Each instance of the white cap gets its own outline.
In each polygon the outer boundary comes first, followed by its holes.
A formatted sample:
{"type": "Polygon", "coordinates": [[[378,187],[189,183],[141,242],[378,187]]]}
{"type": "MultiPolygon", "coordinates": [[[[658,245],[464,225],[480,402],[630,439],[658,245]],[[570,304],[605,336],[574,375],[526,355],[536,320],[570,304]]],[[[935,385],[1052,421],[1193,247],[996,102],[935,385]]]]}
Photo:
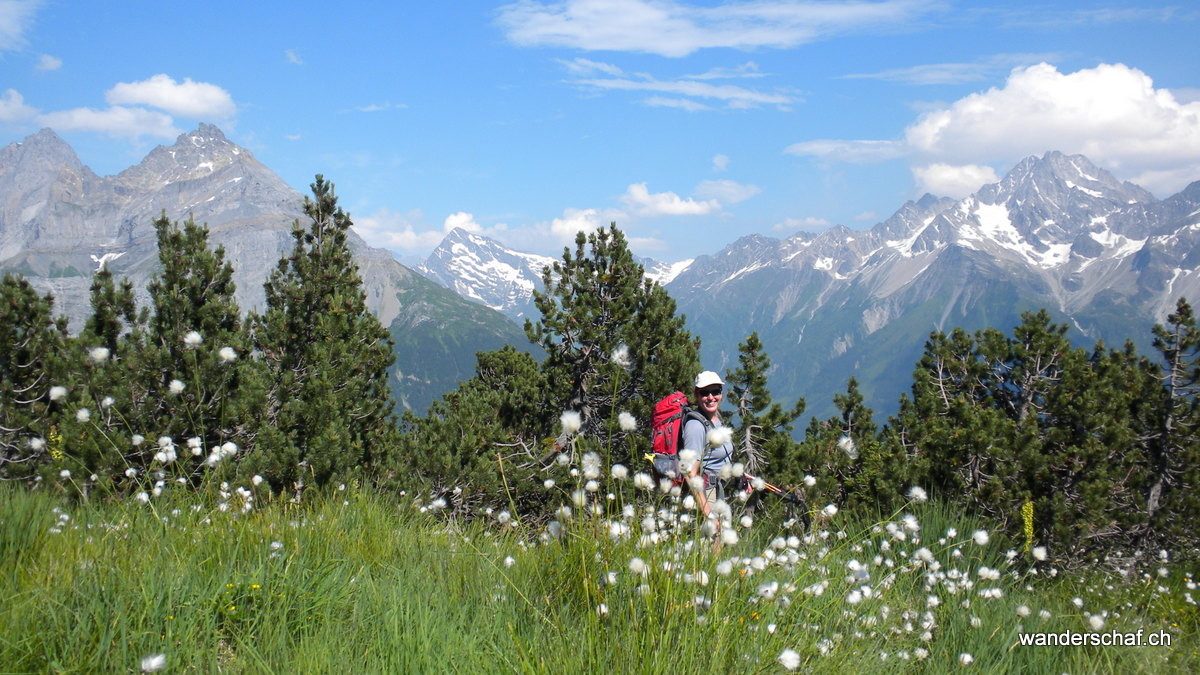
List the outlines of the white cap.
{"type": "Polygon", "coordinates": [[[710,371],[703,371],[696,376],[694,388],[698,389],[702,389],[715,384],[724,386],[724,383],[716,372],[710,371]]]}

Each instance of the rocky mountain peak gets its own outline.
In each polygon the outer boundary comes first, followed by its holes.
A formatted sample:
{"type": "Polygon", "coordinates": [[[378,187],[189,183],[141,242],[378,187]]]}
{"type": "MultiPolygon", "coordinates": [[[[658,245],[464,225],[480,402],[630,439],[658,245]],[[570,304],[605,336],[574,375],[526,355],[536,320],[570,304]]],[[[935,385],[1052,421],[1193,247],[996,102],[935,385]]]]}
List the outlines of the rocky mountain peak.
{"type": "Polygon", "coordinates": [[[210,124],[200,124],[197,129],[180,135],[172,146],[157,146],[138,164],[120,173],[116,178],[119,183],[132,189],[145,190],[154,190],[173,183],[203,179],[231,166],[243,163],[254,158],[248,151],[229,141],[220,129],[210,124]]]}

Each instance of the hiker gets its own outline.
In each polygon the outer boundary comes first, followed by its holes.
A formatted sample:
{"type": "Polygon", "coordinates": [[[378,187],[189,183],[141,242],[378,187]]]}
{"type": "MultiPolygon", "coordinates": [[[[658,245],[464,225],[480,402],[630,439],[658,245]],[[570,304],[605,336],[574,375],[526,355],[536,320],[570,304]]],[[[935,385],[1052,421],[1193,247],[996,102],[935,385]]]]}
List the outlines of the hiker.
{"type": "Polygon", "coordinates": [[[722,470],[731,464],[733,452],[732,435],[722,444],[714,447],[710,446],[708,435],[711,430],[724,426],[720,420],[719,408],[723,398],[724,383],[715,371],[703,371],[696,376],[694,384],[694,411],[700,415],[688,415],[682,431],[682,449],[694,451],[699,459],[691,474],[703,476],[703,490],[696,490],[693,485],[693,493],[703,513],[707,516],[714,502],[725,499],[724,485],[720,477],[722,470]]]}

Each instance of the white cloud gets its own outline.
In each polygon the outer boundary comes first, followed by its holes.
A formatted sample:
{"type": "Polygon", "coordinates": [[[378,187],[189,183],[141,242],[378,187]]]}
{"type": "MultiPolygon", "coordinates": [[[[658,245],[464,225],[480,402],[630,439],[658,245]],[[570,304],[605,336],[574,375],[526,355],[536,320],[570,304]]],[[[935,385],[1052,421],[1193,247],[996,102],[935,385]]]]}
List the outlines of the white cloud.
{"type": "Polygon", "coordinates": [[[1116,175],[1164,196],[1178,190],[1200,175],[1200,101],[1180,100],[1169,89],[1156,89],[1148,74],[1122,64],[1106,64],[1065,74],[1045,63],[1012,70],[1003,86],[976,93],[924,113],[905,129],[903,140],[847,140],[825,139],[801,142],[784,148],[790,154],[847,162],[879,161],[907,156],[914,165],[914,176],[934,193],[951,194],[967,185],[987,178],[987,165],[1010,165],[1028,156],[1039,156],[1050,150],[1083,155],[1116,175]]]}
{"type": "Polygon", "coordinates": [[[958,166],[937,163],[931,165],[912,168],[913,173],[919,192],[960,199],[970,195],[986,184],[998,182],[999,178],[991,166],[965,165],[958,166]]]}
{"type": "Polygon", "coordinates": [[[691,112],[709,111],[715,109],[709,106],[690,99],[653,96],[642,100],[642,104],[652,107],[668,107],[682,109],[691,112]]]}
{"type": "Polygon", "coordinates": [[[771,230],[778,232],[800,231],[809,232],[815,230],[823,230],[828,228],[832,225],[827,219],[809,216],[804,218],[788,218],[781,222],[774,225],[771,230]]]}
{"type": "MultiPolygon", "coordinates": [[[[717,85],[691,79],[662,80],[646,75],[641,75],[636,78],[628,77],[596,78],[574,80],[573,83],[584,87],[607,90],[652,92],[692,98],[714,100],[725,103],[728,107],[737,109],[754,108],[763,105],[773,105],[783,109],[799,100],[795,94],[787,91],[779,91],[769,92],[732,85],[717,85]]],[[[659,101],[668,99],[649,99],[659,101]]]]}
{"type": "Polygon", "coordinates": [[[164,113],[133,107],[113,106],[104,110],[88,108],[80,108],[43,114],[36,117],[40,125],[51,127],[59,132],[82,131],[100,132],[111,136],[135,139],[145,136],[155,138],[172,139],[183,133],[174,126],[173,119],[164,113]]]}
{"type": "Polygon", "coordinates": [[[571,74],[580,77],[585,77],[597,74],[601,74],[619,78],[625,74],[622,69],[614,65],[582,58],[576,58],[571,60],[558,60],[571,74]]]}
{"type": "Polygon", "coordinates": [[[905,156],[907,149],[903,143],[896,141],[870,140],[848,140],[821,139],[796,143],[785,148],[784,153],[801,156],[809,156],[847,162],[876,162],[905,156]]]}
{"type": "Polygon", "coordinates": [[[1015,67],[1057,60],[1059,55],[1051,54],[999,54],[972,62],[925,64],[876,72],[845,75],[844,79],[873,79],[919,85],[959,84],[984,80],[1009,71],[1015,67]]]}
{"type": "Polygon", "coordinates": [[[683,199],[673,192],[649,193],[646,182],[630,184],[625,194],[621,197],[621,201],[640,216],[681,215],[703,215],[719,210],[721,204],[715,199],[703,201],[698,201],[691,199],[683,199]]]}
{"type": "Polygon", "coordinates": [[[569,208],[564,210],[563,216],[552,220],[549,226],[550,233],[557,239],[564,242],[573,241],[579,231],[589,234],[607,225],[604,215],[596,209],[583,209],[569,208]]]}
{"type": "Polygon", "coordinates": [[[404,214],[384,208],[364,217],[358,215],[354,220],[354,229],[369,245],[404,252],[426,253],[437,246],[444,237],[445,232],[438,229],[427,229],[421,224],[422,216],[420,211],[414,211],[404,214]]]}
{"type": "Polygon", "coordinates": [[[469,232],[478,233],[483,231],[483,227],[475,221],[473,214],[461,211],[450,215],[445,218],[443,224],[443,232],[448,233],[456,229],[462,229],[469,232]]]}
{"type": "Polygon", "coordinates": [[[757,64],[753,62],[749,62],[732,68],[726,67],[717,67],[703,73],[683,76],[686,79],[698,80],[721,79],[752,78],[758,78],[765,77],[766,74],[759,72],[757,64]]]}
{"type": "Polygon", "coordinates": [[[32,23],[34,15],[41,4],[41,0],[0,0],[0,51],[11,50],[21,48],[26,44],[25,33],[32,23]]]}
{"type": "Polygon", "coordinates": [[[0,98],[0,122],[19,122],[31,119],[37,114],[37,109],[25,104],[23,97],[20,93],[13,89],[7,89],[0,98]]]}
{"type": "Polygon", "coordinates": [[[1200,103],[1181,104],[1167,89],[1155,89],[1151,78],[1141,71],[1121,64],[1106,64],[1064,75],[1045,63],[1013,70],[1003,88],[995,88],[960,99],[947,108],[926,113],[905,131],[906,141],[913,152],[920,157],[950,164],[1012,162],[1050,150],[1082,155],[1126,178],[1141,174],[1155,182],[1143,186],[1156,191],[1179,189],[1183,185],[1166,178],[1179,169],[1200,167],[1200,103]]]}
{"type": "Polygon", "coordinates": [[[729,167],[730,159],[727,155],[721,154],[717,154],[712,159],[712,167],[714,172],[723,172],[729,167]]]}
{"type": "Polygon", "coordinates": [[[287,62],[294,65],[304,65],[304,60],[298,51],[294,49],[286,49],[284,53],[284,57],[287,62]]]}
{"type": "Polygon", "coordinates": [[[220,87],[209,83],[195,82],[187,77],[181,84],[165,74],[158,74],[140,82],[119,83],[106,93],[107,102],[114,105],[149,105],[163,110],[171,114],[196,119],[228,119],[236,113],[236,107],[229,93],[220,87]]]}
{"type": "Polygon", "coordinates": [[[738,203],[760,194],[762,190],[758,186],[739,183],[725,178],[724,180],[705,180],[700,182],[693,193],[696,198],[715,201],[722,205],[726,205],[738,203]]]}
{"type": "Polygon", "coordinates": [[[47,54],[41,54],[35,67],[36,70],[43,71],[54,71],[59,69],[62,67],[63,63],[60,58],[47,54]]]}
{"type": "Polygon", "coordinates": [[[845,1],[816,3],[809,0],[763,0],[703,7],[675,0],[565,0],[557,2],[522,0],[500,8],[497,20],[512,43],[519,45],[653,53],[670,57],[682,57],[704,48],[788,48],[834,35],[880,27],[893,27],[941,6],[937,0],[884,0],[880,2],[845,1]]]}

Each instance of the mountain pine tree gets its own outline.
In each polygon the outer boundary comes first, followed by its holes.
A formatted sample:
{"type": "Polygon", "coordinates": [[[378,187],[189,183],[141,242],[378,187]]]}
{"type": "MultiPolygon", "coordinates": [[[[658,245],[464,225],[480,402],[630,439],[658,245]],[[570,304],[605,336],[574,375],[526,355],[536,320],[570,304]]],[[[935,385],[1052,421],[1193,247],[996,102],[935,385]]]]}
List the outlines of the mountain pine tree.
{"type": "Polygon", "coordinates": [[[312,222],[306,230],[296,221],[293,230],[294,246],[291,254],[282,258],[265,285],[267,310],[254,320],[254,345],[270,369],[266,409],[257,437],[257,446],[248,460],[249,468],[267,478],[275,488],[324,484],[378,464],[395,442],[396,428],[386,370],[395,358],[388,332],[367,309],[361,279],[348,247],[347,234],[353,221],[338,205],[333,186],[318,174],[303,209],[312,222]]]}
{"type": "Polygon", "coordinates": [[[736,425],[735,444],[748,473],[766,475],[774,482],[793,485],[799,483],[804,474],[799,461],[798,445],[792,437],[793,424],[805,411],[805,402],[802,398],[791,408],[786,410],[772,398],[767,383],[771,362],[758,335],[755,331],[738,345],[738,367],[726,375],[727,395],[725,401],[735,407],[736,425]]]}
{"type": "Polygon", "coordinates": [[[648,421],[654,402],[674,390],[690,391],[693,379],[699,368],[699,341],[686,330],[684,317],[676,315],[675,303],[661,286],[645,277],[643,267],[634,261],[623,233],[613,224],[606,230],[577,235],[575,253],[564,250],[563,258],[544,271],[545,292],[534,292],[534,301],[540,313],[539,321],[526,321],[525,330],[530,340],[543,348],[547,355],[541,370],[551,391],[550,403],[582,414],[583,435],[597,440],[601,446],[616,452],[611,461],[629,461],[628,444],[616,442],[629,439],[615,427],[620,412],[629,412],[639,419],[648,421]]]}
{"type": "Polygon", "coordinates": [[[1166,363],[1159,377],[1164,394],[1158,417],[1148,435],[1148,457],[1151,476],[1146,498],[1146,511],[1159,538],[1171,543],[1184,543],[1193,547],[1197,539],[1195,524],[1200,515],[1200,399],[1197,395],[1200,390],[1200,329],[1190,303],[1181,298],[1165,323],[1154,326],[1154,345],[1166,363]]]}
{"type": "Polygon", "coordinates": [[[50,295],[40,296],[24,278],[5,273],[0,283],[0,479],[25,478],[34,475],[52,453],[61,452],[53,423],[55,409],[66,395],[63,355],[68,338],[66,320],[52,317],[53,299],[50,295]]]}

